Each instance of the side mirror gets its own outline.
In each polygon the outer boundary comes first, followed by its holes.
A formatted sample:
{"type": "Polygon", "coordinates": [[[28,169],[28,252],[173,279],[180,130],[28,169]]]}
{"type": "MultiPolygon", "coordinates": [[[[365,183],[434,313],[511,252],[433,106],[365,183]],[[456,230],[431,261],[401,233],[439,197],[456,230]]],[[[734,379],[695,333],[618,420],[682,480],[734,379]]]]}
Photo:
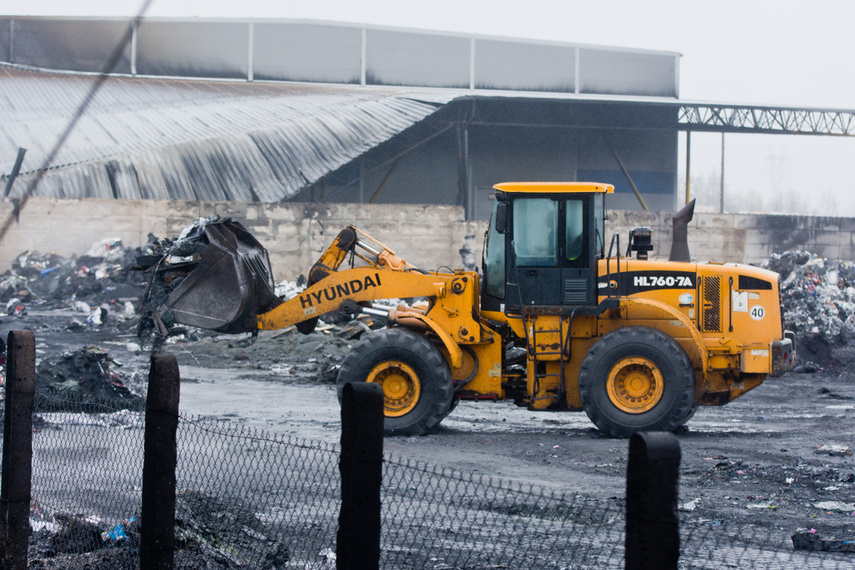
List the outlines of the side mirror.
{"type": "Polygon", "coordinates": [[[495,229],[498,234],[504,234],[506,229],[507,209],[507,202],[499,202],[497,205],[496,210],[495,229]]]}

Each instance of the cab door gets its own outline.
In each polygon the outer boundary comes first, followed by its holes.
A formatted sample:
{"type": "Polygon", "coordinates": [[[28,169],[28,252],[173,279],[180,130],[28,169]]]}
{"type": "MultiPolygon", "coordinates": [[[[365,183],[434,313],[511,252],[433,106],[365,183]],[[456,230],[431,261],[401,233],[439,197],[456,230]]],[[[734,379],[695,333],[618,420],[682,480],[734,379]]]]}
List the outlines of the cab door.
{"type": "Polygon", "coordinates": [[[512,264],[509,274],[516,287],[511,287],[510,294],[516,290],[518,298],[508,298],[506,304],[512,306],[557,305],[561,303],[561,265],[559,261],[559,213],[561,202],[550,198],[519,198],[514,200],[512,210],[512,224],[511,247],[514,254],[509,257],[512,264]]]}
{"type": "Polygon", "coordinates": [[[595,285],[596,279],[593,231],[596,227],[591,197],[588,193],[567,197],[535,196],[517,197],[513,200],[511,210],[511,231],[505,236],[508,248],[508,284],[505,302],[508,312],[520,313],[520,306],[550,308],[569,306],[585,306],[595,304],[595,285]]]}

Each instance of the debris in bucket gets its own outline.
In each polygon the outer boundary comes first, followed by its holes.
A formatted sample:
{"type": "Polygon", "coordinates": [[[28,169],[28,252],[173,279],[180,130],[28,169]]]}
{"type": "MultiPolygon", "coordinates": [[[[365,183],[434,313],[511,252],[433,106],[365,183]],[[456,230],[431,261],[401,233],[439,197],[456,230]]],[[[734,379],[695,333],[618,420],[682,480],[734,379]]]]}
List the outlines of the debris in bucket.
{"type": "Polygon", "coordinates": [[[47,357],[38,364],[36,376],[36,387],[35,410],[41,412],[69,411],[108,412],[124,409],[138,411],[144,410],[144,398],[131,392],[119,375],[111,370],[112,365],[121,366],[112,360],[106,350],[93,346],[87,346],[73,352],[67,352],[56,358],[47,357]]]}
{"type": "Polygon", "coordinates": [[[269,311],[281,303],[276,295],[267,251],[240,223],[228,218],[200,218],[186,227],[174,241],[161,244],[162,255],[141,260],[138,265],[150,278],[143,305],[143,314],[138,331],[141,339],[152,333],[167,337],[170,329],[179,323],[226,333],[250,332],[257,329],[257,315],[269,311]]]}
{"type": "MultiPolygon", "coordinates": [[[[144,343],[153,337],[157,344],[162,338],[184,334],[188,327],[231,334],[257,331],[257,316],[273,309],[283,301],[293,298],[306,288],[306,279],[302,275],[294,282],[274,283],[267,251],[241,224],[231,219],[215,216],[195,220],[174,239],[154,240],[153,255],[141,256],[135,268],[144,272],[150,280],[141,305],[138,338],[144,343]]],[[[321,317],[325,321],[315,329],[320,332],[355,340],[368,331],[384,325],[364,315],[356,316],[331,313],[321,317]]]]}

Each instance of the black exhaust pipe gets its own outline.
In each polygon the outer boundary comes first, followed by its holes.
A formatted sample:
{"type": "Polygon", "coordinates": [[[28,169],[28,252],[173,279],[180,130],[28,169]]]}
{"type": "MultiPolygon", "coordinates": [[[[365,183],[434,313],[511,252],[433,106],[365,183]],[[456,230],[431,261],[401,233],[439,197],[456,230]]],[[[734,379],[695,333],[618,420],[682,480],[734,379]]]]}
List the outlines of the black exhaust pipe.
{"type": "Polygon", "coordinates": [[[695,203],[695,198],[674,215],[672,222],[672,243],[669,261],[690,262],[691,260],[687,239],[687,228],[688,224],[693,218],[695,203]]]}

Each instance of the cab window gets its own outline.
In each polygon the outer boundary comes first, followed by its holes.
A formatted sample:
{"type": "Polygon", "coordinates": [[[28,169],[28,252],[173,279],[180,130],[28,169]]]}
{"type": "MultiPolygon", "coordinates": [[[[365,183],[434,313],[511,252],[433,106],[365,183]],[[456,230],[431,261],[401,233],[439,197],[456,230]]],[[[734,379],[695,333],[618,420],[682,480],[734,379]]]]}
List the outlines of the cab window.
{"type": "Polygon", "coordinates": [[[568,261],[575,261],[582,257],[585,251],[584,244],[584,205],[582,200],[568,200],[566,203],[566,212],[565,216],[566,228],[566,242],[565,247],[566,257],[568,261]]]}
{"type": "Polygon", "coordinates": [[[595,250],[598,257],[604,257],[605,253],[605,246],[604,242],[605,230],[604,224],[605,218],[605,213],[604,198],[602,194],[599,194],[594,197],[594,217],[596,229],[596,239],[595,250]]]}
{"type": "Polygon", "coordinates": [[[513,202],[513,231],[514,251],[517,266],[557,266],[558,257],[556,235],[558,216],[558,202],[545,198],[533,198],[529,199],[518,199],[513,202]]]}
{"type": "Polygon", "coordinates": [[[503,299],[505,295],[505,247],[504,236],[498,233],[496,229],[497,213],[497,206],[494,206],[493,214],[491,218],[487,240],[485,245],[486,249],[484,257],[485,283],[485,290],[486,294],[495,298],[503,299]]]}

